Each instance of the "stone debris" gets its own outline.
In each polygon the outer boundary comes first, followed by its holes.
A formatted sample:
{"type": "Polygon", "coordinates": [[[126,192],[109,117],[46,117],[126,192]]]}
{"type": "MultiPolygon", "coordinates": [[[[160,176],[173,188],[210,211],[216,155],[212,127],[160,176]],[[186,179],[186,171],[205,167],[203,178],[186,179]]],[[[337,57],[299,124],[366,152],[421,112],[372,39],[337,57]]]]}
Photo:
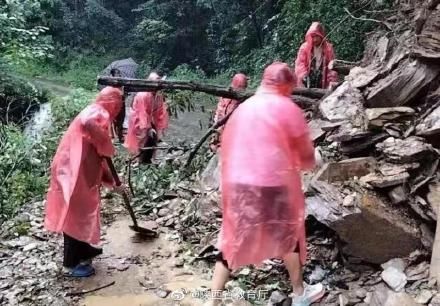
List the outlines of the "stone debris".
{"type": "Polygon", "coordinates": [[[407,282],[407,276],[401,271],[397,268],[392,266],[388,266],[381,274],[381,276],[385,283],[392,289],[396,292],[400,292],[404,289],[407,282]]]}

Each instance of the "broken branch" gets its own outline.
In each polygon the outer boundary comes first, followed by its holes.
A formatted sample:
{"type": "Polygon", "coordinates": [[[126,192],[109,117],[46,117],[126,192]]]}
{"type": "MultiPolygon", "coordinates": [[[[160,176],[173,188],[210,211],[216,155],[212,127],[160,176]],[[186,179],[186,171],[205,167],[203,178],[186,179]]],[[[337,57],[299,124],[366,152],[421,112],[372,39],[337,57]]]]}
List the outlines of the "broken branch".
{"type": "Polygon", "coordinates": [[[392,31],[392,30],[391,26],[387,23],[383,21],[378,20],[370,18],[363,18],[354,16],[347,8],[344,8],[344,9],[349,16],[353,19],[361,21],[365,21],[379,23],[384,25],[388,30],[392,31]]]}
{"type": "Polygon", "coordinates": [[[86,294],[98,291],[109,287],[114,285],[115,283],[115,281],[113,281],[109,283],[89,290],[84,290],[77,292],[75,292],[67,293],[67,296],[77,296],[86,294]]]}

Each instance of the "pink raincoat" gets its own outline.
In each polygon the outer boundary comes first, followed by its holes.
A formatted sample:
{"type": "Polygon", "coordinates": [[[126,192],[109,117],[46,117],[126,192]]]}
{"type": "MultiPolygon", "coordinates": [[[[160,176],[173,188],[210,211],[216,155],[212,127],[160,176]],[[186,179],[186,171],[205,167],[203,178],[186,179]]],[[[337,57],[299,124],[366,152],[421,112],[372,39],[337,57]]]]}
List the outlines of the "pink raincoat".
{"type": "Polygon", "coordinates": [[[286,63],[274,63],[265,70],[262,83],[255,95],[240,105],[231,117],[223,133],[221,158],[222,172],[222,192],[223,220],[219,242],[219,247],[228,265],[232,269],[251,264],[259,264],[266,259],[281,258],[299,246],[301,259],[304,264],[306,256],[304,220],[304,198],[301,185],[300,171],[314,167],[314,149],[302,111],[290,98],[295,81],[295,77],[286,63]]]}
{"type": "MultiPolygon", "coordinates": [[[[220,98],[217,107],[214,118],[214,122],[217,122],[221,120],[225,117],[237,107],[239,101],[227,98],[220,98]]],[[[242,90],[246,89],[247,85],[247,76],[243,74],[236,74],[233,78],[230,87],[236,90],[242,90]]]]}
{"type": "Polygon", "coordinates": [[[148,130],[154,125],[159,137],[162,135],[163,131],[168,128],[169,118],[167,107],[164,97],[161,93],[147,92],[141,92],[136,95],[131,109],[129,120],[128,129],[124,145],[130,153],[137,155],[146,142],[148,130]]]}
{"type": "MultiPolygon", "coordinates": [[[[217,107],[214,117],[214,123],[218,122],[231,113],[239,105],[239,101],[233,99],[227,98],[220,98],[217,107]]],[[[242,90],[246,89],[247,85],[247,76],[243,74],[236,74],[233,78],[230,87],[236,90],[242,90]]],[[[211,140],[210,146],[213,151],[217,151],[220,146],[220,139],[224,126],[223,126],[218,129],[218,134],[215,134],[211,140]]]]}
{"type": "Polygon", "coordinates": [[[97,96],[96,102],[86,107],[72,122],[61,140],[51,166],[51,176],[50,185],[47,196],[45,226],[50,231],[64,233],[78,240],[92,244],[97,244],[100,239],[100,186],[103,182],[109,185],[113,185],[113,181],[103,158],[113,156],[115,152],[109,132],[110,126],[122,107],[122,93],[118,88],[106,87],[97,96]]]}
{"type": "Polygon", "coordinates": [[[312,35],[316,35],[320,36],[323,40],[322,45],[323,55],[322,88],[328,88],[331,82],[338,82],[338,76],[336,72],[327,68],[330,62],[335,59],[335,55],[333,47],[331,43],[326,40],[324,30],[322,26],[319,22],[313,22],[306,34],[305,41],[300,48],[298,52],[295,64],[295,72],[297,80],[298,87],[304,87],[303,81],[304,77],[308,76],[310,72],[313,50],[314,47],[312,35]]]}

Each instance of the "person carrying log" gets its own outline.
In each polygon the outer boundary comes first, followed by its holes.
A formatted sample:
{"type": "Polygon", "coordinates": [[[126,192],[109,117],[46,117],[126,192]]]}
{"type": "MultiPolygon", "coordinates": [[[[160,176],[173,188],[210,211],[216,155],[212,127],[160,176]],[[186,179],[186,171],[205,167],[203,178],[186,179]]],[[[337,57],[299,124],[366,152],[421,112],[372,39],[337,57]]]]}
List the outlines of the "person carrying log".
{"type": "MultiPolygon", "coordinates": [[[[125,97],[126,99],[125,95],[122,100],[123,104],[121,108],[121,110],[118,114],[118,115],[114,120],[112,124],[113,129],[111,129],[112,135],[113,138],[116,135],[120,143],[123,143],[124,139],[123,130],[123,126],[125,118],[126,113],[125,110],[125,97]]],[[[122,74],[120,70],[116,68],[112,68],[114,69],[111,69],[110,74],[112,77],[118,78],[122,77],[122,74]]]]}
{"type": "Polygon", "coordinates": [[[329,89],[335,86],[338,81],[338,74],[329,68],[329,64],[335,59],[335,53],[332,45],[326,38],[323,26],[318,22],[313,22],[306,34],[305,41],[300,48],[298,52],[295,64],[295,72],[298,83],[298,87],[317,88],[329,89]]]}
{"type": "Polygon", "coordinates": [[[77,277],[87,277],[96,273],[91,263],[92,258],[102,253],[102,249],[92,246],[98,244],[100,240],[100,187],[102,183],[120,193],[127,189],[124,185],[115,187],[114,181],[104,158],[114,156],[115,150],[109,132],[109,127],[120,111],[122,106],[122,93],[120,89],[112,87],[105,87],[98,95],[95,102],[84,109],[72,122],[60,142],[51,166],[51,175],[45,210],[45,228],[52,232],[63,233],[64,237],[64,257],[63,264],[66,276],[77,277]]]}
{"type": "MultiPolygon", "coordinates": [[[[131,154],[139,155],[139,163],[151,164],[155,151],[154,146],[155,147],[163,135],[164,130],[168,128],[169,121],[169,117],[167,108],[167,104],[163,95],[159,92],[140,92],[135,97],[131,109],[126,138],[124,145],[131,154]]],[[[160,76],[154,72],[149,75],[148,80],[160,80],[160,76]]]]}
{"type": "MultiPolygon", "coordinates": [[[[275,62],[265,69],[261,85],[254,96],[242,103],[231,116],[223,133],[221,155],[221,169],[223,219],[220,232],[218,246],[219,252],[213,278],[212,292],[223,291],[231,270],[247,265],[260,265],[265,259],[282,258],[289,272],[294,296],[292,305],[308,305],[324,296],[323,284],[309,285],[302,282],[302,267],[306,259],[305,221],[304,196],[302,190],[300,171],[312,169],[315,165],[313,144],[309,135],[308,127],[302,111],[290,98],[296,81],[294,73],[286,63],[275,62]]],[[[211,300],[206,304],[219,306],[220,300],[211,300]]]]}
{"type": "MultiPolygon", "coordinates": [[[[237,106],[239,105],[239,101],[233,99],[225,98],[220,98],[217,107],[214,117],[214,124],[221,120],[229,114],[234,111],[237,106]]],[[[247,86],[248,79],[246,75],[241,73],[239,73],[234,75],[230,87],[235,90],[246,90],[247,86]]],[[[222,126],[217,132],[211,139],[210,147],[213,152],[215,152],[219,149],[220,145],[220,140],[221,134],[223,130],[222,126]]]]}

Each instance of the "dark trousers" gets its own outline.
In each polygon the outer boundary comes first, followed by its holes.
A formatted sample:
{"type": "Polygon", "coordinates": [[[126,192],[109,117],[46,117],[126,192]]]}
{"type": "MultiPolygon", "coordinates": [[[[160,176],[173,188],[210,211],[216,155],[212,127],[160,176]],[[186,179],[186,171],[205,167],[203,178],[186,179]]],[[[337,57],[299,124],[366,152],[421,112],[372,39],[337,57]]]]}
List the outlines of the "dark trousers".
{"type": "MultiPolygon", "coordinates": [[[[155,151],[155,149],[144,149],[146,150],[141,150],[141,152],[139,156],[139,159],[140,163],[145,164],[150,164],[152,163],[152,159],[155,151]]],[[[158,140],[157,134],[156,133],[154,137],[147,136],[146,142],[145,143],[143,147],[153,147],[157,146],[158,140]]]]}
{"type": "Polygon", "coordinates": [[[121,109],[113,123],[115,132],[118,139],[121,143],[124,141],[123,128],[123,126],[125,118],[126,112],[125,103],[124,101],[121,109]]]}
{"type": "Polygon", "coordinates": [[[63,266],[69,268],[73,268],[83,261],[89,260],[97,256],[102,254],[102,250],[94,247],[87,243],[78,240],[63,233],[64,237],[64,253],[63,266]]]}

